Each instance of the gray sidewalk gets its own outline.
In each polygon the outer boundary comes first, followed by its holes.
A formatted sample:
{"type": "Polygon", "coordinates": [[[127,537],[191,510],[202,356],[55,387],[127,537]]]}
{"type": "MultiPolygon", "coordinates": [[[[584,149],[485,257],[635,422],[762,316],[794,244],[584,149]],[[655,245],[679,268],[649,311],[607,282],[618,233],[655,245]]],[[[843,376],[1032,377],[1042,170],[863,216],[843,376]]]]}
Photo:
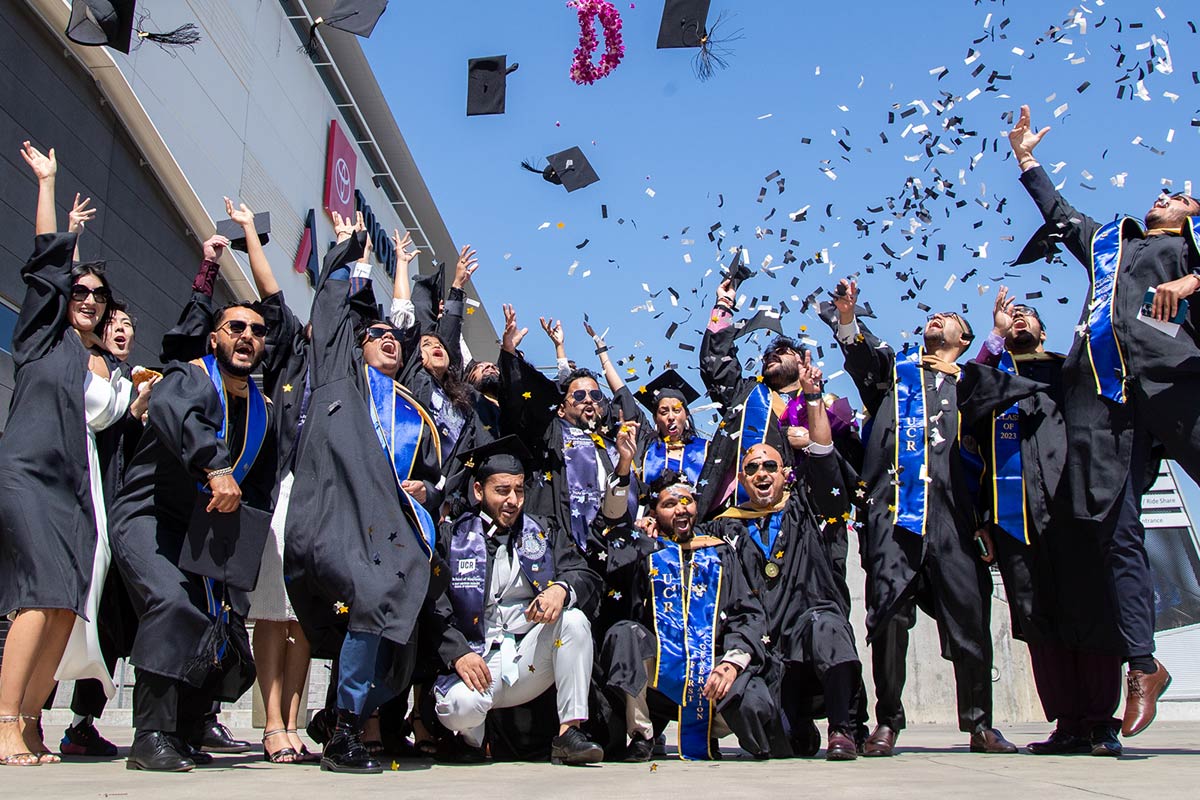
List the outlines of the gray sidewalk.
{"type": "MultiPolygon", "coordinates": [[[[650,764],[614,764],[577,768],[532,764],[445,766],[402,761],[396,771],[372,776],[344,776],[320,772],[317,766],[265,764],[259,752],[238,756],[217,756],[214,764],[189,774],[166,775],[127,771],[123,760],[96,762],[73,761],[35,768],[0,768],[0,797],[43,799],[105,797],[154,798],[256,798],[384,797],[461,798],[557,797],[569,800],[651,798],[808,797],[819,798],[964,798],[968,800],[1046,800],[1050,798],[1127,798],[1134,800],[1200,797],[1200,724],[1161,722],[1125,746],[1127,755],[1119,761],[1086,756],[1054,757],[973,755],[966,751],[966,736],[946,726],[916,726],[904,732],[899,741],[901,754],[891,759],[862,759],[848,763],[828,763],[822,760],[785,760],[761,763],[736,758],[737,749],[727,748],[725,762],[688,763],[669,758],[650,764]]],[[[1048,725],[1022,725],[1004,729],[1008,738],[1022,745],[1045,736],[1048,725]]],[[[131,732],[115,726],[104,731],[119,744],[127,746],[131,732]]],[[[240,737],[254,739],[255,730],[235,730],[240,737]]]]}

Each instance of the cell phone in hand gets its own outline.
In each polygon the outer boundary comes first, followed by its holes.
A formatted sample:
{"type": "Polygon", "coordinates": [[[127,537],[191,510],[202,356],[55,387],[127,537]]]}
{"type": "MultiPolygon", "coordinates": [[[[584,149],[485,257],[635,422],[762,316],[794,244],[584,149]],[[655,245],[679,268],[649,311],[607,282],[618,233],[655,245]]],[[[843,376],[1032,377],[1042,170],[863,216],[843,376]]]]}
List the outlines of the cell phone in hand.
{"type": "MultiPolygon", "coordinates": [[[[1143,304],[1141,308],[1141,315],[1144,317],[1154,319],[1153,304],[1157,289],[1153,287],[1147,290],[1143,298],[1143,304]]],[[[1178,325],[1182,325],[1186,319],[1189,307],[1189,303],[1188,299],[1184,299],[1179,302],[1176,315],[1172,318],[1165,321],[1171,324],[1178,325]]]]}

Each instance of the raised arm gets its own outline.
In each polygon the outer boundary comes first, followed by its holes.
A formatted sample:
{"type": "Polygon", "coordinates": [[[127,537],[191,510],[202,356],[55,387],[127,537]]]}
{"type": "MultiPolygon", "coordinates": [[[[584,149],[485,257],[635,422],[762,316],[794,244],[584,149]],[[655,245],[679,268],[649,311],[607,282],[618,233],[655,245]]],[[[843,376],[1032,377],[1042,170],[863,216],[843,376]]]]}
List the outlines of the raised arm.
{"type": "Polygon", "coordinates": [[[437,321],[436,330],[446,346],[450,360],[450,369],[461,370],[463,363],[461,343],[462,328],[465,312],[465,286],[478,267],[478,261],[475,257],[475,251],[470,249],[470,245],[464,245],[456,263],[455,275],[445,302],[443,312],[437,321]]]}
{"type": "Polygon", "coordinates": [[[80,194],[76,193],[72,209],[69,213],[68,233],[76,234],[76,243],[73,254],[73,260],[77,262],[81,261],[79,249],[79,241],[84,230],[85,224],[93,218],[97,211],[95,207],[89,208],[91,197],[80,199],[80,194]]]}
{"type": "Polygon", "coordinates": [[[242,202],[236,210],[230,197],[224,197],[226,212],[230,218],[242,228],[247,244],[247,250],[252,276],[259,294],[260,298],[278,293],[280,289],[261,244],[254,222],[254,213],[242,202]]]}
{"type": "Polygon", "coordinates": [[[353,221],[342,218],[334,212],[334,227],[337,243],[325,256],[313,301],[311,317],[312,333],[312,364],[313,388],[345,376],[347,371],[355,369],[352,354],[358,343],[354,333],[354,319],[348,281],[332,279],[331,275],[359,258],[365,246],[366,234],[357,230],[353,221]]]}
{"type": "MultiPolygon", "coordinates": [[[[602,335],[597,334],[589,322],[585,320],[583,324],[586,332],[595,345],[595,353],[599,359],[604,376],[611,392],[615,394],[627,385],[614,365],[609,355],[608,348],[602,335]]],[[[560,359],[565,359],[565,351],[560,355],[560,359]]]]}
{"type": "Polygon", "coordinates": [[[1013,312],[1015,305],[1015,299],[1008,294],[1008,287],[1002,286],[998,290],[993,312],[994,322],[992,330],[982,344],[973,362],[993,367],[998,365],[1005,346],[1006,337],[1013,325],[1013,312]]]}
{"type": "Polygon", "coordinates": [[[50,148],[47,154],[43,154],[28,141],[24,141],[21,151],[21,155],[29,166],[38,182],[38,197],[35,221],[35,235],[50,234],[58,232],[55,202],[55,189],[57,162],[54,148],[50,148]]]}
{"type": "Polygon", "coordinates": [[[529,329],[518,327],[515,309],[507,304],[503,306],[505,320],[501,349],[497,364],[501,379],[500,403],[501,411],[501,429],[519,436],[534,453],[540,452],[543,435],[554,417],[554,408],[558,405],[559,395],[556,385],[527,362],[516,350],[529,329]]]}
{"type": "Polygon", "coordinates": [[[845,368],[856,384],[865,409],[872,415],[876,414],[892,383],[892,372],[895,355],[891,348],[879,341],[858,319],[855,311],[859,294],[857,282],[852,280],[842,280],[838,286],[832,306],[834,313],[828,314],[828,307],[822,308],[822,317],[831,324],[845,359],[845,368]]]}
{"type": "Polygon", "coordinates": [[[413,248],[411,234],[406,231],[402,239],[398,229],[394,229],[392,239],[397,258],[393,286],[392,301],[388,320],[400,330],[407,332],[416,324],[415,312],[411,298],[410,265],[419,253],[419,249],[413,248]]]}
{"type": "Polygon", "coordinates": [[[570,374],[571,369],[565,348],[565,333],[561,319],[556,322],[551,318],[540,317],[539,321],[543,330],[554,345],[556,360],[556,372],[555,381],[561,383],[570,374]]]}
{"type": "Polygon", "coordinates": [[[702,339],[700,354],[700,369],[702,380],[711,398],[726,409],[734,403],[742,378],[741,366],[735,341],[736,331],[733,320],[736,298],[736,292],[730,280],[725,280],[718,287],[716,301],[702,339]]]}

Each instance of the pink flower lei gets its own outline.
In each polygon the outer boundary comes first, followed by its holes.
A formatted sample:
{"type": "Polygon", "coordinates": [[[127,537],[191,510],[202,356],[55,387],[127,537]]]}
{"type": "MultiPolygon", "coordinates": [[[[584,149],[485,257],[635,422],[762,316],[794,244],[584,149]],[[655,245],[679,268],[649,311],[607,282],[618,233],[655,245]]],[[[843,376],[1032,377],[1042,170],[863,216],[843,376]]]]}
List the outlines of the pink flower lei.
{"type": "Polygon", "coordinates": [[[624,53],[621,31],[622,23],[619,13],[613,3],[606,0],[572,0],[566,5],[577,9],[581,32],[579,46],[574,51],[574,59],[569,76],[578,84],[592,84],[596,81],[607,76],[622,60],[624,53]],[[606,49],[598,65],[591,61],[598,44],[594,23],[594,17],[599,17],[604,33],[606,49]]]}

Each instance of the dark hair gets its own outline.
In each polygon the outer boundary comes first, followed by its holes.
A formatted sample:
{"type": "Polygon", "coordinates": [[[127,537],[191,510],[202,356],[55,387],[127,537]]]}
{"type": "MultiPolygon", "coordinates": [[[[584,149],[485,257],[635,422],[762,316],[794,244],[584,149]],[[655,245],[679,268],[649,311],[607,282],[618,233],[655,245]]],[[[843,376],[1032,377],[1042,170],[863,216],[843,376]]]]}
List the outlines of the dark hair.
{"type": "MultiPolygon", "coordinates": [[[[129,313],[129,305],[126,301],[115,298],[109,304],[110,315],[119,312],[123,313],[128,317],[131,328],[136,332],[138,324],[137,318],[129,313]]],[[[111,323],[111,317],[109,321],[111,323]]]]}
{"type": "Polygon", "coordinates": [[[683,485],[691,488],[685,477],[680,473],[671,469],[667,469],[648,486],[648,507],[650,511],[656,509],[661,494],[670,488],[679,485],[683,485]]]}
{"type": "Polygon", "coordinates": [[[802,348],[793,338],[783,335],[779,335],[763,350],[764,354],[768,352],[786,350],[798,353],[804,352],[802,348]]]}
{"type": "Polygon", "coordinates": [[[597,374],[586,368],[575,368],[568,373],[559,383],[558,388],[564,395],[573,383],[578,380],[585,379],[591,379],[599,385],[599,380],[597,374]]]}
{"type": "MultiPolygon", "coordinates": [[[[109,290],[111,297],[112,287],[106,276],[106,261],[99,261],[79,262],[74,265],[70,272],[70,279],[72,287],[82,277],[86,275],[92,275],[99,279],[102,285],[109,290]]],[[[108,323],[113,309],[113,301],[111,300],[105,305],[105,309],[98,320],[93,332],[100,337],[108,323]]]]}
{"type": "Polygon", "coordinates": [[[244,308],[254,312],[265,319],[261,303],[254,301],[237,301],[221,307],[214,313],[213,320],[213,329],[215,330],[221,327],[224,321],[225,316],[232,310],[238,308],[244,308]]]}
{"type": "Polygon", "coordinates": [[[970,342],[974,341],[975,337],[973,330],[968,320],[962,315],[956,315],[960,321],[963,328],[963,338],[966,342],[970,342]]]}
{"type": "Polygon", "coordinates": [[[676,392],[669,394],[662,394],[655,400],[652,415],[652,422],[657,416],[661,402],[665,399],[673,399],[680,400],[685,414],[685,427],[680,440],[685,445],[691,442],[697,435],[692,413],[688,406],[686,399],[681,397],[682,393],[676,392]]]}
{"type": "MultiPolygon", "coordinates": [[[[474,408],[474,400],[471,387],[455,369],[448,367],[440,381],[426,367],[426,371],[435,380],[455,408],[469,418],[474,408]]],[[[421,339],[428,338],[436,339],[449,353],[446,343],[442,337],[435,332],[430,331],[421,334],[418,340],[418,358],[421,339]]]]}

